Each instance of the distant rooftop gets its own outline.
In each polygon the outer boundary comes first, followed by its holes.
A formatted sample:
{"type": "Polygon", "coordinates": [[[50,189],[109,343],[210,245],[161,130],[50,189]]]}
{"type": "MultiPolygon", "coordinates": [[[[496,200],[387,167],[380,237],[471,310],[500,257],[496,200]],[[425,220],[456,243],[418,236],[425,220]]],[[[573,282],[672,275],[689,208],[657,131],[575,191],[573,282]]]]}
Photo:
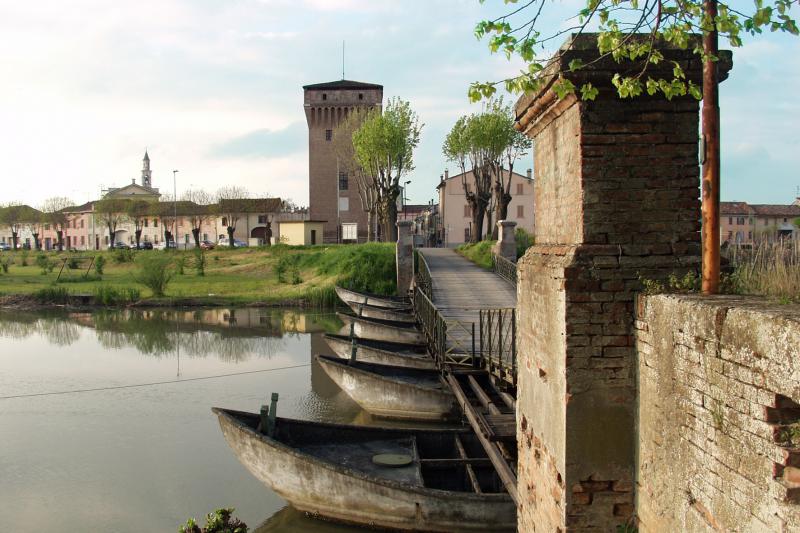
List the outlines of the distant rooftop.
{"type": "Polygon", "coordinates": [[[349,80],[336,80],[338,81],[326,82],[302,86],[304,90],[330,90],[339,89],[343,90],[352,89],[383,89],[382,85],[349,80]]]}

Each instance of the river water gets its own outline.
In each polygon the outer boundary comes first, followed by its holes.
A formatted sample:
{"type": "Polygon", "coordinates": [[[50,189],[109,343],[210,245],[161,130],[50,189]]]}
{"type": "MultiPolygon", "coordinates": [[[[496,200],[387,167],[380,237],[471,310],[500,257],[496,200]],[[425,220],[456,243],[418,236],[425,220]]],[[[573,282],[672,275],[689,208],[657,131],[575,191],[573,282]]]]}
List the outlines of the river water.
{"type": "Polygon", "coordinates": [[[272,392],[279,392],[278,416],[344,423],[375,423],[333,383],[313,361],[313,353],[329,352],[321,334],[341,326],[333,314],[270,309],[218,309],[210,310],[99,311],[90,313],[44,312],[0,312],[0,501],[3,505],[3,531],[173,532],[191,516],[202,525],[204,514],[221,507],[236,507],[236,515],[257,531],[340,532],[363,530],[312,520],[286,506],[284,501],[250,475],[229,450],[210,407],[219,406],[256,412],[272,392]],[[228,374],[238,375],[200,379],[228,374]]]}

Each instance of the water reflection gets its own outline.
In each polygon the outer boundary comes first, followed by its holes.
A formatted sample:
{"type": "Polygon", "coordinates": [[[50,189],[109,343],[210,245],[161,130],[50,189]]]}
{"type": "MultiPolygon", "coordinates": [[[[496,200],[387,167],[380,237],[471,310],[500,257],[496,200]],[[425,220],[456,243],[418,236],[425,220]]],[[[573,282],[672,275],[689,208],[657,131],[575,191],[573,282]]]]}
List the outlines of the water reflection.
{"type": "Polygon", "coordinates": [[[259,526],[254,529],[252,533],[305,533],[312,531],[315,533],[333,533],[354,532],[353,527],[311,518],[291,507],[287,506],[280,510],[259,526]]]}

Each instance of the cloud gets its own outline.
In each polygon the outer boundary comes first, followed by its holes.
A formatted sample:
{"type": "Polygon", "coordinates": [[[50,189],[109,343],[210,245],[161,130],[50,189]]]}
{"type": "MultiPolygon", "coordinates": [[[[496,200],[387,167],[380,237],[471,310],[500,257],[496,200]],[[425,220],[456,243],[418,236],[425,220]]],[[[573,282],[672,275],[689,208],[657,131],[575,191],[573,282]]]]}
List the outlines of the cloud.
{"type": "Polygon", "coordinates": [[[304,145],[307,141],[307,132],[306,125],[300,122],[296,122],[281,130],[259,129],[245,134],[215,146],[211,151],[211,156],[224,158],[237,157],[244,157],[248,158],[257,157],[269,158],[282,157],[300,152],[304,149],[304,145]]]}

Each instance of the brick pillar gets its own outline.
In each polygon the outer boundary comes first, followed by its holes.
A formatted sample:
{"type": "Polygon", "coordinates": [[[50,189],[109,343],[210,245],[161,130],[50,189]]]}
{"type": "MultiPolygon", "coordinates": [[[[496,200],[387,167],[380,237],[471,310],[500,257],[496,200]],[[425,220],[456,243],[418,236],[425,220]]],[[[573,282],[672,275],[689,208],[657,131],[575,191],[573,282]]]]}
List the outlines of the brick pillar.
{"type": "Polygon", "coordinates": [[[398,236],[396,246],[397,289],[398,296],[408,296],[413,278],[413,236],[411,232],[412,221],[408,220],[401,220],[396,223],[398,230],[398,236]]]}
{"type": "MultiPolygon", "coordinates": [[[[631,67],[608,59],[594,63],[589,72],[569,73],[568,63],[579,56],[586,65],[597,56],[596,36],[583,35],[574,42],[573,50],[561,53],[550,68],[558,67],[577,87],[588,81],[601,90],[596,100],[583,102],[571,95],[560,101],[549,87],[521,97],[516,106],[518,127],[534,140],[536,245],[520,260],[517,303],[519,368],[517,413],[519,456],[519,531],[611,531],[634,515],[634,477],[637,445],[635,351],[633,339],[634,294],[640,287],[639,277],[659,279],[700,267],[700,223],[698,141],[699,103],[691,97],[619,99],[609,81],[613,73],[631,67]]],[[[666,61],[650,67],[649,76],[671,76],[672,59],[681,63],[689,80],[701,82],[701,62],[691,51],[663,50],[666,61]]],[[[722,79],[730,67],[730,53],[722,53],[720,64],[722,79]]]]}
{"type": "Polygon", "coordinates": [[[515,236],[515,232],[517,223],[513,221],[501,220],[496,222],[498,229],[498,241],[493,247],[492,252],[497,255],[504,257],[512,261],[516,261],[517,255],[515,236]]]}

